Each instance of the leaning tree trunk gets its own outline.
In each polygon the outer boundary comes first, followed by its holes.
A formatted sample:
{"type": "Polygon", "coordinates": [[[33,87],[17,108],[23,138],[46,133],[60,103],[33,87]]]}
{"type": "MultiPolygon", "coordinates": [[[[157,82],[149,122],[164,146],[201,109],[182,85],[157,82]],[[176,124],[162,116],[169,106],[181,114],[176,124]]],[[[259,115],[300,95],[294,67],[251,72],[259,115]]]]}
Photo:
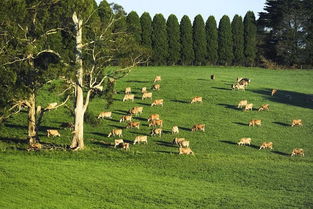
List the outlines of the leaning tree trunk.
{"type": "Polygon", "coordinates": [[[78,19],[76,13],[74,13],[73,16],[73,20],[75,24],[76,34],[76,63],[77,67],[76,78],[76,85],[75,87],[76,91],[75,116],[75,124],[72,141],[71,146],[71,148],[76,149],[84,149],[84,140],[83,135],[84,127],[83,129],[84,121],[84,117],[85,111],[84,102],[83,81],[83,70],[82,49],[83,46],[82,41],[82,20],[78,19]]]}
{"type": "Polygon", "coordinates": [[[29,144],[34,144],[38,142],[38,137],[36,127],[36,111],[35,94],[33,93],[31,93],[28,102],[28,136],[29,144]]]}

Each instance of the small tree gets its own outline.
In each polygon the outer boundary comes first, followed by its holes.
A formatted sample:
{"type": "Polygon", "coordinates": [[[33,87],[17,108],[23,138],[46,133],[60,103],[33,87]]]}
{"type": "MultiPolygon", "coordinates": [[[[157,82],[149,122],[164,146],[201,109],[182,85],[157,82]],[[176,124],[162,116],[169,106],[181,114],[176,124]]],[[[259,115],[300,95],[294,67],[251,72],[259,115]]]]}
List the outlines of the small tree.
{"type": "Polygon", "coordinates": [[[164,18],[162,14],[156,14],[153,19],[152,24],[152,30],[153,28],[152,37],[152,48],[153,50],[152,61],[154,65],[166,65],[166,63],[168,55],[168,40],[166,28],[166,23],[164,18]]]}
{"type": "Polygon", "coordinates": [[[204,21],[201,15],[197,15],[194,20],[193,25],[193,45],[195,57],[194,63],[196,64],[194,65],[204,65],[206,64],[207,48],[206,36],[205,29],[204,21]]]}
{"type": "Polygon", "coordinates": [[[231,64],[233,59],[233,55],[232,50],[233,50],[232,37],[231,27],[230,20],[228,16],[224,15],[221,19],[219,24],[218,35],[218,54],[219,56],[218,61],[220,65],[229,65],[231,64]]]}
{"type": "Polygon", "coordinates": [[[215,20],[214,16],[209,16],[208,20],[207,18],[205,29],[206,29],[207,49],[207,59],[209,64],[215,65],[218,59],[218,37],[217,25],[215,20]]]}
{"type": "Polygon", "coordinates": [[[242,17],[238,15],[235,15],[232,22],[231,27],[232,25],[233,44],[233,53],[234,57],[233,62],[234,65],[243,65],[244,59],[244,28],[243,24],[242,17]]]}
{"type": "Polygon", "coordinates": [[[172,14],[168,17],[167,24],[168,43],[169,45],[169,54],[167,62],[169,65],[173,65],[177,64],[180,58],[180,47],[181,49],[180,40],[180,32],[178,20],[176,16],[172,14]]]}
{"type": "Polygon", "coordinates": [[[189,65],[193,63],[194,59],[193,40],[192,31],[192,27],[191,22],[188,16],[184,15],[181,20],[180,25],[180,31],[181,49],[181,64],[184,65],[189,65]]]}

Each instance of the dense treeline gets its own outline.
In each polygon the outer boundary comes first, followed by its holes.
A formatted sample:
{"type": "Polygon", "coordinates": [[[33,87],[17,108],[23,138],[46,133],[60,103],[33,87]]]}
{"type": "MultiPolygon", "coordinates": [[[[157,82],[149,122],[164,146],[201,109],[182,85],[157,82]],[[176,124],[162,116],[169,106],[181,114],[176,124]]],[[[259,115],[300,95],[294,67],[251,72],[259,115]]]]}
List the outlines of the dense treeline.
{"type": "MultiPolygon", "coordinates": [[[[312,32],[313,25],[312,10],[313,0],[267,0],[264,8],[265,12],[260,12],[260,17],[257,21],[255,15],[251,10],[247,12],[243,18],[236,14],[231,22],[226,14],[221,19],[218,24],[212,15],[204,22],[202,15],[197,15],[192,21],[187,15],[183,16],[179,23],[176,16],[172,13],[166,21],[161,14],[157,14],[152,21],[149,13],[144,13],[140,18],[141,22],[143,46],[151,46],[152,51],[151,64],[156,65],[214,65],[259,66],[271,67],[279,65],[284,66],[303,67],[301,66],[310,67],[313,63],[313,36],[312,32]],[[268,65],[268,63],[276,63],[273,65],[268,65]],[[151,28],[151,23],[153,26],[153,31],[151,28]]],[[[134,10],[128,16],[134,16],[134,10]]],[[[136,22],[129,22],[133,26],[136,22]]],[[[133,33],[137,37],[139,32],[133,33]]]]}

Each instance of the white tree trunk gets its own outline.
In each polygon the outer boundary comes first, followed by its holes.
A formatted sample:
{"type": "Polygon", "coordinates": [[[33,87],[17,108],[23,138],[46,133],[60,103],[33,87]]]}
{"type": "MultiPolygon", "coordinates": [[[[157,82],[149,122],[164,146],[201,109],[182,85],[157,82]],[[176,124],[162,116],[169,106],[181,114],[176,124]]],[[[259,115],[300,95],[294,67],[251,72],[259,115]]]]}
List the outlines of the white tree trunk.
{"type": "Polygon", "coordinates": [[[83,70],[82,49],[83,44],[82,43],[82,20],[78,19],[78,18],[75,12],[74,12],[73,16],[73,20],[75,24],[76,34],[76,63],[77,67],[76,78],[76,93],[75,98],[76,96],[75,113],[75,124],[72,141],[71,146],[72,149],[84,149],[84,135],[83,137],[84,129],[84,117],[85,111],[84,102],[83,81],[83,77],[84,73],[83,70]]]}
{"type": "Polygon", "coordinates": [[[36,127],[36,109],[35,98],[35,94],[33,93],[31,93],[29,98],[28,101],[28,136],[29,144],[34,144],[38,142],[38,137],[36,127]]]}

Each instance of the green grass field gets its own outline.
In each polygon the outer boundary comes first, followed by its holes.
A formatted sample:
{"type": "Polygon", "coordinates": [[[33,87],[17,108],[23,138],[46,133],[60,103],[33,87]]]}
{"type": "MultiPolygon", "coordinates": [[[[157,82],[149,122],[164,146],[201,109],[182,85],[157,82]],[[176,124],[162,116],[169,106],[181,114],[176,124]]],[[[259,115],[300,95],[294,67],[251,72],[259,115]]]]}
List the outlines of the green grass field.
{"type": "MultiPolygon", "coordinates": [[[[33,152],[26,152],[27,117],[25,112],[11,118],[0,126],[0,208],[106,208],[110,209],[143,208],[240,208],[275,208],[279,209],[296,208],[313,208],[313,102],[308,99],[308,94],[313,95],[313,71],[297,70],[268,70],[255,68],[211,67],[140,67],[116,83],[117,93],[114,97],[114,103],[109,109],[105,109],[106,104],[103,99],[95,98],[91,103],[88,111],[95,117],[102,111],[113,111],[113,119],[104,119],[97,125],[85,124],[86,150],[77,152],[56,150],[44,150],[33,152]],[[123,140],[133,142],[136,135],[148,135],[151,130],[146,119],[151,113],[159,113],[164,122],[162,137],[148,137],[149,144],[131,145],[129,152],[113,148],[114,137],[108,138],[108,133],[114,128],[125,128],[126,123],[118,123],[121,116],[134,106],[144,106],[143,114],[133,119],[142,123],[140,129],[124,129],[123,140]],[[150,107],[151,100],[141,100],[140,88],[145,86],[150,88],[156,75],[162,75],[161,90],[153,93],[153,99],[164,99],[164,107],[150,107]],[[178,156],[178,147],[170,142],[177,136],[184,137],[189,141],[195,156],[178,156]],[[234,91],[229,88],[238,76],[253,79],[246,91],[234,91]],[[123,91],[127,86],[131,87],[136,96],[135,101],[122,102],[123,91]],[[254,110],[247,112],[237,109],[238,102],[244,99],[254,104],[254,110]],[[206,123],[206,132],[190,132],[191,127],[197,123],[206,123]],[[252,137],[252,146],[237,146],[237,141],[243,137],[252,137]],[[273,150],[257,150],[263,141],[273,141],[273,150]],[[290,154],[293,148],[304,148],[305,157],[296,156],[291,158],[290,154]],[[262,119],[262,127],[249,127],[248,122],[252,119],[262,119]],[[201,96],[205,99],[202,104],[189,104],[193,96],[201,96]],[[290,126],[292,119],[302,119],[304,126],[294,127],[290,126]],[[257,108],[266,103],[270,104],[270,111],[257,112],[257,108]],[[170,132],[173,125],[180,126],[180,133],[174,137],[170,132]],[[279,90],[276,96],[270,96],[272,87],[279,90]],[[210,80],[210,74],[216,74],[216,80],[210,80]]],[[[65,107],[45,114],[40,134],[41,140],[47,146],[52,144],[60,146],[70,145],[72,131],[59,128],[62,122],[72,122],[72,118],[65,107]],[[50,128],[59,129],[62,137],[48,138],[45,131],[50,128]]],[[[56,100],[47,86],[41,93],[38,99],[43,106],[56,100]]]]}

